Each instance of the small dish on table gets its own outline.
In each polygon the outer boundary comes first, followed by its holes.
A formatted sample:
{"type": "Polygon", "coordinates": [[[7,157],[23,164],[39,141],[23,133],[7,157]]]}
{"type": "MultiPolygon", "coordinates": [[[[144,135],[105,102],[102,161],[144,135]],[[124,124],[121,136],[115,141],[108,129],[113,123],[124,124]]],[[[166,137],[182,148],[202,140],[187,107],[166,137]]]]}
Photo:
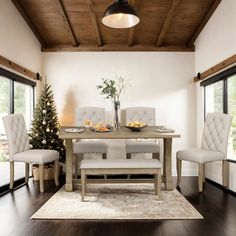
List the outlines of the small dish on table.
{"type": "Polygon", "coordinates": [[[97,124],[93,126],[93,130],[96,132],[109,132],[112,130],[110,128],[103,124],[97,124]]]}
{"type": "Polygon", "coordinates": [[[65,129],[65,132],[72,133],[80,133],[84,132],[84,129],[80,128],[69,128],[65,129]]]}
{"type": "Polygon", "coordinates": [[[132,131],[139,132],[144,128],[148,126],[145,124],[145,123],[137,121],[133,122],[130,122],[125,126],[132,131]]]}

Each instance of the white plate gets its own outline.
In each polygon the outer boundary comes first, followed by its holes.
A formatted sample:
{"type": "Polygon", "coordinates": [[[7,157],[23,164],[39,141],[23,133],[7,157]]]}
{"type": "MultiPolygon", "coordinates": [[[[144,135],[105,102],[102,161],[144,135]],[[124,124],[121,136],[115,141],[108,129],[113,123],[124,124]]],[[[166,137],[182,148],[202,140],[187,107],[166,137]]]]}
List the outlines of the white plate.
{"type": "Polygon", "coordinates": [[[85,130],[84,129],[74,128],[69,128],[64,130],[66,131],[64,132],[75,133],[81,133],[85,130]]]}
{"type": "Polygon", "coordinates": [[[164,128],[166,129],[163,128],[161,129],[156,129],[155,131],[159,133],[172,133],[176,131],[172,129],[170,129],[164,128]]]}

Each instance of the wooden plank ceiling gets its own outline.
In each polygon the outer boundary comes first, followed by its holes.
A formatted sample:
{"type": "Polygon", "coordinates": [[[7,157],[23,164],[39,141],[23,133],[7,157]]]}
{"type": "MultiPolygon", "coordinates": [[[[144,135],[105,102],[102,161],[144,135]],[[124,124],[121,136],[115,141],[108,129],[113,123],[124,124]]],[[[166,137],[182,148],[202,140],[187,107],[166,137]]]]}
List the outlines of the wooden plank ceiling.
{"type": "Polygon", "coordinates": [[[103,25],[101,21],[104,12],[107,7],[115,1],[109,0],[12,0],[12,1],[31,29],[40,42],[42,47],[42,51],[194,51],[194,42],[214,12],[221,0],[130,0],[130,4],[134,6],[137,11],[141,21],[138,25],[130,29],[112,29],[103,25]]]}

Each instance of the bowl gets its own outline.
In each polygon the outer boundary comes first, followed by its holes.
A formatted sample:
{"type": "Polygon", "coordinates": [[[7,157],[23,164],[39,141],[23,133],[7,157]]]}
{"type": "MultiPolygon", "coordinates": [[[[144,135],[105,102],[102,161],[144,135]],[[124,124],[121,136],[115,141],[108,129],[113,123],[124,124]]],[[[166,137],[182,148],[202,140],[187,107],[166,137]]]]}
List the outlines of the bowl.
{"type": "Polygon", "coordinates": [[[139,132],[144,128],[148,126],[146,125],[138,127],[134,126],[126,126],[126,128],[130,129],[132,131],[139,132]]]}

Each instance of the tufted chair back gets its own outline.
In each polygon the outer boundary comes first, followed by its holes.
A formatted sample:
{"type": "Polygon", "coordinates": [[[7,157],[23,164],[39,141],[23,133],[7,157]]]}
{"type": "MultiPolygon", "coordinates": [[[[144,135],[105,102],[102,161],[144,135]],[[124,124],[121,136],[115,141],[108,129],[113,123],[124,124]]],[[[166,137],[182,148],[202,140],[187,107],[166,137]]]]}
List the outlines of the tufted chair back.
{"type": "Polygon", "coordinates": [[[81,107],[77,109],[76,120],[76,125],[80,126],[84,126],[84,121],[85,119],[89,119],[91,120],[93,124],[100,123],[105,123],[105,108],[95,107],[81,107]]]}
{"type": "Polygon", "coordinates": [[[141,121],[150,126],[155,126],[156,123],[155,118],[156,120],[155,112],[155,108],[149,107],[129,107],[131,108],[126,108],[126,124],[133,121],[141,121]]]}
{"type": "Polygon", "coordinates": [[[202,146],[201,144],[202,149],[205,149],[215,151],[223,152],[226,157],[227,153],[227,150],[229,134],[232,121],[232,116],[218,112],[216,113],[208,113],[207,116],[204,126],[203,134],[202,139],[202,146]]]}
{"type": "Polygon", "coordinates": [[[3,121],[7,137],[8,143],[9,155],[11,161],[12,159],[14,154],[25,151],[29,149],[29,140],[25,123],[23,115],[19,114],[12,114],[7,116],[3,117],[3,121]]]}

